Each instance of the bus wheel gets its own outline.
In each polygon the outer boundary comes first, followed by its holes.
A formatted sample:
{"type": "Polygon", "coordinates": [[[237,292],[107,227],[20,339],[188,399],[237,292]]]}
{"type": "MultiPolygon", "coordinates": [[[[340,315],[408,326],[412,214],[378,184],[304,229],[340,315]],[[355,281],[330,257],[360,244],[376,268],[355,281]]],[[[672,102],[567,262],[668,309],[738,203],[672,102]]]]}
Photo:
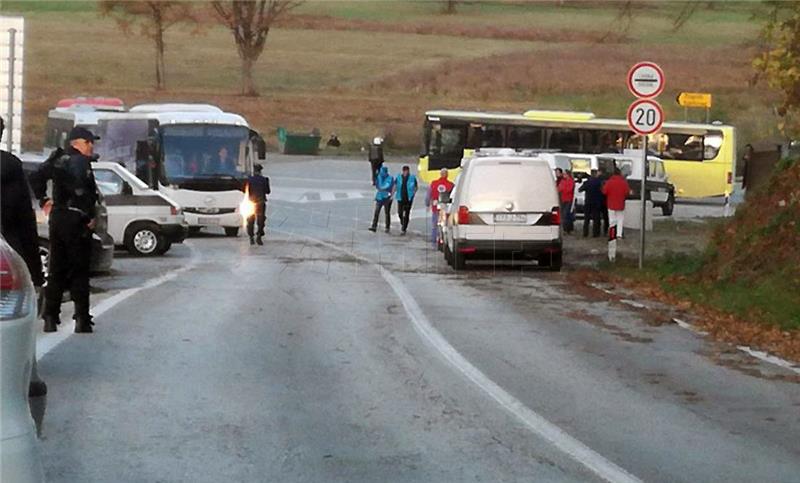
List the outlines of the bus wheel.
{"type": "Polygon", "coordinates": [[[226,227],[224,228],[225,232],[226,237],[237,237],[239,233],[239,227],[226,227]]]}
{"type": "Polygon", "coordinates": [[[674,193],[670,193],[670,194],[666,203],[666,204],[662,205],[662,214],[665,216],[671,216],[673,213],[675,201],[674,197],[674,193]]]}

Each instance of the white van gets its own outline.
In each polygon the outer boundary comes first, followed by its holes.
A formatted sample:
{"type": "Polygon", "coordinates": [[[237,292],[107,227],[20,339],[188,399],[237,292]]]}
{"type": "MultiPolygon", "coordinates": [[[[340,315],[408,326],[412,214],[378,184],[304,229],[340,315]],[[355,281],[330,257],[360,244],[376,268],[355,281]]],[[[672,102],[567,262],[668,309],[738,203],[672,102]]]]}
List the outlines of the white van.
{"type": "Polygon", "coordinates": [[[108,162],[93,162],[92,166],[98,188],[103,195],[108,213],[108,231],[117,246],[122,246],[134,255],[141,256],[161,255],[167,252],[173,243],[180,243],[187,237],[188,227],[180,206],[163,194],[150,188],[142,181],[124,167],[116,163],[108,162]]]}
{"type": "Polygon", "coordinates": [[[462,162],[462,171],[457,180],[445,231],[444,250],[446,261],[456,269],[463,269],[467,260],[491,260],[507,259],[516,260],[536,260],[540,266],[546,266],[553,270],[560,270],[562,263],[562,239],[559,206],[554,173],[548,161],[527,155],[476,157],[462,162]]]}

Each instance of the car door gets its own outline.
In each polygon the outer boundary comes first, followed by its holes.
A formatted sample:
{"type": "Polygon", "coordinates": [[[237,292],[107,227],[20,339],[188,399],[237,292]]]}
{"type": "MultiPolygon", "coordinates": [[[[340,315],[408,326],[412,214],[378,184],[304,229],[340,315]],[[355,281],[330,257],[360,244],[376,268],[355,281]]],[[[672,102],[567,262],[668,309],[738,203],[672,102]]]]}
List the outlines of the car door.
{"type": "Polygon", "coordinates": [[[666,175],[663,163],[662,161],[650,159],[649,162],[649,172],[647,180],[647,186],[650,197],[654,204],[666,203],[669,197],[670,189],[666,179],[666,175]]]}
{"type": "Polygon", "coordinates": [[[123,178],[111,169],[105,168],[94,168],[94,172],[95,178],[98,188],[103,194],[108,213],[108,231],[117,245],[124,243],[124,231],[130,221],[136,217],[136,203],[135,196],[123,178]]]}

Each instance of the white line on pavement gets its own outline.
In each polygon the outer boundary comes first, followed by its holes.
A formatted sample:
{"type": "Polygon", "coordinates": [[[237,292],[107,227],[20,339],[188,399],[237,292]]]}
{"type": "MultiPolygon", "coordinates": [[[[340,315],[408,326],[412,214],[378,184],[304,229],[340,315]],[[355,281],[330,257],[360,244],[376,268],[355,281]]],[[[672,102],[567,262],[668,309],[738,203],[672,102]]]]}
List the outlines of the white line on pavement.
{"type": "Polygon", "coordinates": [[[575,461],[581,464],[597,476],[609,482],[633,483],[642,481],[593,450],[526,406],[520,401],[496,384],[463,356],[434,328],[425,315],[422,309],[400,279],[384,267],[365,257],[331,243],[308,236],[280,230],[275,230],[289,235],[307,239],[312,242],[338,251],[376,268],[401,302],[416,332],[430,345],[435,349],[455,368],[504,408],[519,419],[529,430],[550,443],[575,461]]]}
{"type": "MultiPolygon", "coordinates": [[[[185,242],[191,253],[191,257],[188,263],[182,267],[174,269],[160,276],[150,279],[140,286],[122,290],[114,295],[102,301],[92,308],[93,317],[97,318],[121,302],[141,291],[155,287],[174,279],[179,275],[196,267],[200,258],[199,253],[192,245],[191,243],[185,242]]],[[[37,338],[36,345],[36,357],[38,361],[74,333],[74,320],[68,323],[62,322],[60,330],[57,332],[44,334],[37,338]]]]}

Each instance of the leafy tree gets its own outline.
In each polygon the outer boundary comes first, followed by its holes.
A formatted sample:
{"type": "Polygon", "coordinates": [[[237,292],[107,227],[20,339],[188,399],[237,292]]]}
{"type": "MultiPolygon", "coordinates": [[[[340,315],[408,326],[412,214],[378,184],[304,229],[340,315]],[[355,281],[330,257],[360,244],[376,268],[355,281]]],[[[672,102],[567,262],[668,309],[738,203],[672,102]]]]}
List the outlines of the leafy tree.
{"type": "Polygon", "coordinates": [[[767,84],[781,93],[782,100],[776,111],[780,117],[779,127],[789,138],[797,138],[800,134],[800,2],[769,2],[770,8],[767,22],[762,30],[761,35],[765,47],[763,52],[753,60],[753,65],[757,72],[755,82],[763,77],[767,84]]]}
{"type": "Polygon", "coordinates": [[[115,0],[101,0],[98,4],[99,13],[103,16],[109,16],[113,18],[124,33],[129,34],[133,31],[135,26],[139,25],[139,31],[142,36],[153,40],[155,49],[155,69],[156,89],[160,90],[166,87],[166,66],[164,54],[165,48],[164,34],[167,29],[180,22],[188,22],[197,25],[197,18],[190,2],[163,0],[135,1],[115,0]]]}
{"type": "Polygon", "coordinates": [[[230,1],[212,1],[211,4],[218,18],[233,34],[239,56],[241,60],[241,94],[248,96],[259,96],[253,78],[253,67],[263,51],[269,31],[274,22],[284,14],[300,5],[303,1],[297,0],[234,0],[230,1]]]}

